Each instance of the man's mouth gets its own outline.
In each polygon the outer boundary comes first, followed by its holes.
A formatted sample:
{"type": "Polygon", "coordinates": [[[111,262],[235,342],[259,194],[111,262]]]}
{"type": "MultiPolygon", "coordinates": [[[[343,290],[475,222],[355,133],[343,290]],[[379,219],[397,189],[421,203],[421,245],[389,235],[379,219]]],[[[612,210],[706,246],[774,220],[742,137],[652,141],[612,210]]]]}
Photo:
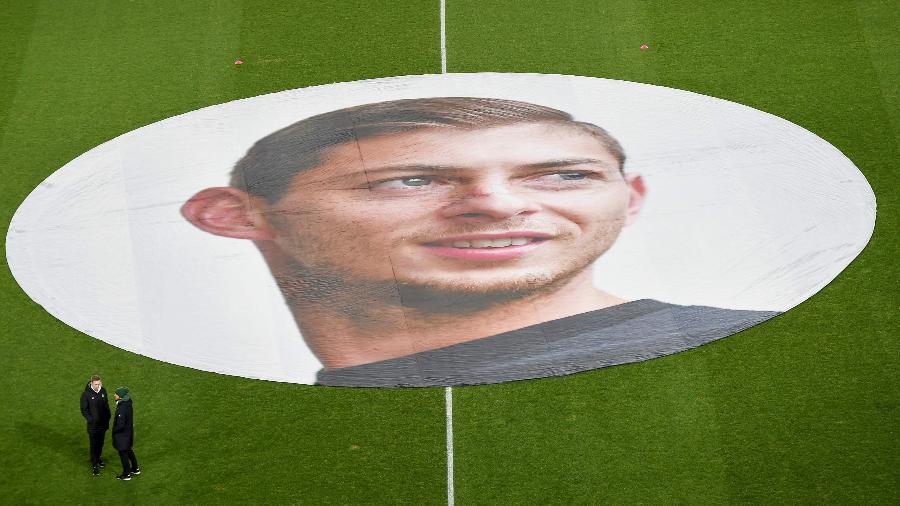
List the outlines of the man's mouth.
{"type": "Polygon", "coordinates": [[[529,253],[551,238],[551,234],[532,232],[506,232],[494,234],[476,234],[452,237],[430,242],[424,244],[428,251],[440,256],[464,260],[487,261],[493,261],[517,259],[529,253]]]}
{"type": "Polygon", "coordinates": [[[429,243],[429,246],[438,246],[460,248],[503,248],[511,246],[522,246],[532,242],[544,240],[532,237],[513,237],[511,238],[483,239],[463,240],[441,241],[433,243],[429,243]]]}

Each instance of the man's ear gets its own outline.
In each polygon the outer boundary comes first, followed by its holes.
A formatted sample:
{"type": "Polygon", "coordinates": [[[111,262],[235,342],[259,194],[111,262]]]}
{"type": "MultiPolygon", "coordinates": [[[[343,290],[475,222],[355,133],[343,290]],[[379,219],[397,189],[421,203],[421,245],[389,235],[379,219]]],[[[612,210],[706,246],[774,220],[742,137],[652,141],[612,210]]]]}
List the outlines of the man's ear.
{"type": "Polygon", "coordinates": [[[646,192],[644,181],[640,174],[626,174],[625,179],[629,189],[629,201],[626,213],[626,218],[625,225],[629,225],[636,221],[642,207],[646,192]]]}
{"type": "Polygon", "coordinates": [[[238,189],[231,187],[216,187],[202,190],[189,199],[181,208],[181,213],[187,220],[200,229],[212,234],[225,237],[253,240],[271,240],[275,238],[275,232],[259,210],[253,206],[253,197],[238,189]]]}

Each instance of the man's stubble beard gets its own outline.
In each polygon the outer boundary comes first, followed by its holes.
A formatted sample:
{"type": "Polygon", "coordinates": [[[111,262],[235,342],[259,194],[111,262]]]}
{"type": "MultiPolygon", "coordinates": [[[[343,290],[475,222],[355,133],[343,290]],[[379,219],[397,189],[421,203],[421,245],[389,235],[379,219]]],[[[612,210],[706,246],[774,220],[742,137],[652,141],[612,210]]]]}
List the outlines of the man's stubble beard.
{"type": "MultiPolygon", "coordinates": [[[[288,305],[292,308],[326,309],[356,319],[377,319],[377,312],[391,307],[414,311],[424,314],[459,314],[476,312],[503,303],[532,298],[557,291],[588,268],[612,246],[621,231],[623,221],[613,220],[602,225],[586,243],[593,249],[567,259],[553,271],[517,276],[513,279],[496,281],[460,277],[450,280],[424,280],[396,278],[376,279],[363,277],[328,260],[327,251],[338,251],[337,244],[322,244],[307,256],[317,259],[315,263],[304,263],[293,254],[274,275],[288,305]]],[[[457,231],[445,231],[443,235],[528,229],[545,230],[563,242],[572,235],[550,226],[531,226],[511,221],[504,224],[493,224],[483,230],[472,227],[457,231]]],[[[420,244],[428,241],[423,236],[398,238],[397,244],[420,244]]],[[[385,259],[390,265],[390,271],[397,273],[389,256],[385,259]]],[[[299,238],[293,245],[303,248],[303,241],[299,238]]]]}
{"type": "Polygon", "coordinates": [[[538,298],[542,295],[555,292],[590,267],[599,256],[607,250],[608,245],[593,254],[572,258],[554,272],[519,275],[514,279],[487,283],[478,280],[436,281],[393,279],[380,280],[364,278],[329,263],[310,265],[304,264],[293,258],[288,261],[283,271],[274,275],[288,305],[294,308],[326,308],[330,311],[341,313],[351,318],[367,319],[372,311],[386,306],[406,309],[425,314],[460,314],[480,311],[499,304],[526,299],[538,298]]]}
{"type": "Polygon", "coordinates": [[[350,317],[363,316],[373,308],[372,303],[405,308],[425,314],[457,314],[474,312],[502,303],[534,297],[557,290],[590,266],[593,260],[576,269],[557,274],[529,275],[499,285],[489,286],[477,282],[441,283],[420,283],[396,280],[374,280],[355,277],[351,274],[322,266],[310,267],[293,260],[289,264],[289,274],[278,275],[276,280],[289,306],[296,307],[327,306],[329,310],[343,313],[350,317]]]}

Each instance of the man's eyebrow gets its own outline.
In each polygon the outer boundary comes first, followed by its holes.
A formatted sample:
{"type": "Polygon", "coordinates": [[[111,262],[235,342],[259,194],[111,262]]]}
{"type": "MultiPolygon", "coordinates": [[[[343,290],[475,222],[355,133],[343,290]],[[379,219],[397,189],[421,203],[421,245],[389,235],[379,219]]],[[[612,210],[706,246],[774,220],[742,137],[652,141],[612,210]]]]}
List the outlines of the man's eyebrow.
{"type": "MultiPolygon", "coordinates": [[[[376,174],[384,172],[401,173],[408,172],[412,173],[417,172],[457,171],[471,169],[467,167],[461,166],[434,164],[409,164],[407,165],[390,165],[371,168],[367,168],[364,172],[368,175],[376,174]]],[[[609,161],[603,159],[589,158],[567,158],[563,159],[556,159],[524,164],[517,166],[517,168],[532,169],[538,169],[553,168],[591,164],[597,164],[601,165],[605,168],[611,168],[609,161]]]]}
{"type": "MultiPolygon", "coordinates": [[[[390,165],[371,168],[367,168],[350,173],[334,175],[328,175],[313,181],[308,181],[307,184],[323,183],[332,184],[344,181],[358,181],[362,178],[369,182],[376,178],[380,173],[403,174],[419,174],[425,172],[450,171],[457,171],[464,170],[464,167],[442,165],[426,164],[406,164],[404,165],[390,165]]],[[[355,187],[360,189],[368,187],[353,183],[355,187]]]]}
{"type": "Polygon", "coordinates": [[[465,167],[446,165],[424,164],[410,164],[406,165],[392,165],[370,168],[366,168],[364,172],[368,175],[381,173],[384,172],[397,172],[402,173],[407,172],[411,173],[418,172],[446,171],[463,170],[465,167]]]}
{"type": "Polygon", "coordinates": [[[604,166],[606,168],[610,168],[610,164],[609,161],[603,159],[589,158],[568,158],[564,159],[549,160],[522,165],[521,167],[532,169],[554,168],[579,165],[596,164],[604,166]]]}

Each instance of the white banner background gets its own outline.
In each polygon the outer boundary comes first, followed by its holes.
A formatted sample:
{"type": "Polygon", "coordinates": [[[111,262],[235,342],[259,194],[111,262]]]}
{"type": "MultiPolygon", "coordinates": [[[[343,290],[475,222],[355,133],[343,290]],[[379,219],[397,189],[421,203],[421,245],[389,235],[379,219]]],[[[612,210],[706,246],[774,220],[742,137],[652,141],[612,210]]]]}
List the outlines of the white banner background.
{"type": "Polygon", "coordinates": [[[320,86],[255,97],[190,112],[132,131],[89,151],[58,170],[32,192],[14,216],[7,238],[7,254],[12,273],[26,292],[53,315],[77,329],[116,346],[157,359],[204,370],[257,378],[312,384],[319,363],[307,349],[258,251],[250,242],[211,236],[191,226],[179,213],[180,206],[200,188],[226,184],[231,167],[257,139],[306,117],[349,106],[404,98],[466,96],[514,99],[558,108],[604,128],[621,141],[629,158],[625,170],[644,174],[650,194],[640,218],[596,265],[597,284],[618,296],[739,309],[786,310],[813,295],[842,271],[867,243],[874,227],[875,199],[869,184],[852,162],[830,144],[795,124],[746,106],[671,88],[595,78],[553,75],[488,73],[409,76],[320,86]]]}

